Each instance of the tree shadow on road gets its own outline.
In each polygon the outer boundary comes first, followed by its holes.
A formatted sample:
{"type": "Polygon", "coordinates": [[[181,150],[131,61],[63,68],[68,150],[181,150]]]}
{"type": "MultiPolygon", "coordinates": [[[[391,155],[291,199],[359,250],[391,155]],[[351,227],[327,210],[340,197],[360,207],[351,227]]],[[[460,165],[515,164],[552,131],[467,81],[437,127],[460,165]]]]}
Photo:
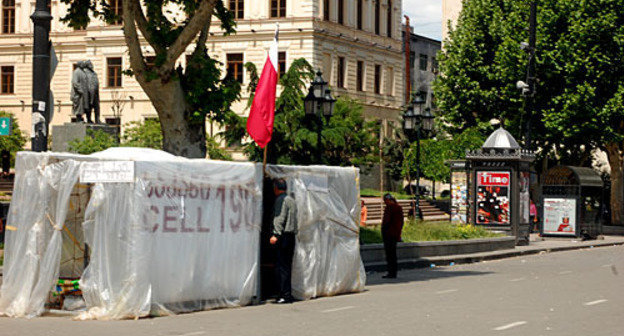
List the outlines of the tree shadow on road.
{"type": "Polygon", "coordinates": [[[367,278],[366,285],[371,286],[385,284],[402,283],[433,280],[437,279],[455,277],[478,276],[491,274],[494,272],[469,271],[457,270],[453,270],[453,267],[436,267],[432,268],[401,269],[396,279],[386,279],[381,277],[386,273],[384,272],[367,272],[367,278]]]}

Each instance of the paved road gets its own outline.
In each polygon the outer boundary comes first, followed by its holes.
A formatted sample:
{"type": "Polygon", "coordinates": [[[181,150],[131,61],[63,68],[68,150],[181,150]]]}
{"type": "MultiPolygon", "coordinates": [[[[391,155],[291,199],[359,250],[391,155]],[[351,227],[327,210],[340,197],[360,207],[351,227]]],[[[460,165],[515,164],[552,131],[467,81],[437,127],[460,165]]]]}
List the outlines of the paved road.
{"type": "Polygon", "coordinates": [[[369,285],[364,293],[326,298],[286,305],[266,305],[236,309],[228,309],[133,321],[73,321],[63,317],[45,317],[28,320],[0,318],[0,335],[163,335],[170,336],[231,335],[339,335],[343,336],[356,335],[479,335],[592,335],[624,335],[624,246],[617,246],[535,255],[466,265],[402,271],[396,281],[384,282],[378,274],[369,274],[369,285]]]}

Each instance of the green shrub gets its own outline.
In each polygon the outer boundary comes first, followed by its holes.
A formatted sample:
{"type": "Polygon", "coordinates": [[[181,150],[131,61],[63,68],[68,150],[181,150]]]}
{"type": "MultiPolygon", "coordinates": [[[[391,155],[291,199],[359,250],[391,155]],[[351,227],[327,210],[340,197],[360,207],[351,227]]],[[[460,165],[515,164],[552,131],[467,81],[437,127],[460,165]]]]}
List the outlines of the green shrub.
{"type": "Polygon", "coordinates": [[[79,139],[72,140],[68,145],[68,150],[75,153],[82,154],[89,154],[101,151],[111,147],[114,147],[119,145],[116,137],[110,134],[100,130],[92,131],[94,130],[87,130],[87,136],[81,140],[79,139]]]}
{"type": "MultiPolygon", "coordinates": [[[[457,240],[494,237],[498,237],[503,235],[489,231],[482,227],[468,224],[454,224],[447,222],[427,222],[410,220],[405,223],[402,233],[403,242],[434,241],[457,240]]],[[[378,243],[382,242],[380,226],[373,227],[361,228],[360,233],[361,240],[363,244],[378,243]]]]}

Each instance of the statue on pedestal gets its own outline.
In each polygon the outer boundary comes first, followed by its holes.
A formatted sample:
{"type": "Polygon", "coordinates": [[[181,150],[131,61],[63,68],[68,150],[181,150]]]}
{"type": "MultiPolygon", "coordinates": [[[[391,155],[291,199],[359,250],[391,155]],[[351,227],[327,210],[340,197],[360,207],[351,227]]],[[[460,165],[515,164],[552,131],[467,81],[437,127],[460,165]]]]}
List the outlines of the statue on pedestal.
{"type": "Polygon", "coordinates": [[[72,79],[71,100],[73,104],[72,109],[72,113],[75,117],[75,122],[84,122],[83,115],[85,115],[87,123],[100,123],[100,111],[99,88],[99,83],[97,75],[93,69],[93,64],[88,60],[86,61],[79,61],[72,75],[72,79]],[[91,119],[91,112],[94,111],[94,120],[91,119]]]}
{"type": "Polygon", "coordinates": [[[100,124],[100,110],[99,87],[99,81],[97,75],[93,69],[93,65],[89,59],[84,63],[86,64],[85,71],[88,81],[88,87],[89,103],[86,108],[86,113],[87,122],[91,124],[91,112],[93,109],[94,115],[94,121],[96,124],[100,124]]]}
{"type": "Polygon", "coordinates": [[[86,74],[84,70],[85,65],[85,61],[79,61],[76,68],[72,74],[72,84],[70,96],[72,103],[72,113],[75,117],[75,122],[84,122],[83,117],[86,107],[88,103],[88,79],[86,74]]]}

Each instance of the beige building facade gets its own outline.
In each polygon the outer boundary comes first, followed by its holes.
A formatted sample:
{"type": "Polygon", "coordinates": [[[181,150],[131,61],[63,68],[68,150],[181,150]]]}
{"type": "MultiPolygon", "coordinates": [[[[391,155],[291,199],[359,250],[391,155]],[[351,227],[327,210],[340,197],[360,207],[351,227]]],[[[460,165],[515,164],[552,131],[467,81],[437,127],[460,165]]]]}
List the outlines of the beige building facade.
{"type": "MultiPolygon", "coordinates": [[[[234,110],[242,116],[246,115],[248,75],[242,64],[252,61],[261,70],[274,34],[275,27],[279,22],[280,36],[279,43],[280,69],[285,70],[293,60],[302,57],[323,72],[323,76],[331,85],[335,96],[347,95],[364,103],[366,118],[383,120],[384,124],[398,119],[403,105],[404,69],[401,32],[401,0],[223,0],[233,10],[237,22],[236,35],[222,36],[218,20],[213,20],[207,45],[211,56],[223,63],[224,70],[232,71],[242,83],[242,99],[234,105],[234,110]]],[[[74,64],[81,60],[91,59],[100,82],[101,120],[114,117],[115,109],[121,109],[121,123],[157,117],[156,112],[137,82],[131,77],[122,75],[121,71],[129,68],[129,60],[121,25],[109,25],[93,19],[86,30],[73,30],[58,19],[66,14],[67,7],[58,0],[51,0],[51,11],[53,18],[50,37],[59,62],[51,82],[54,107],[53,125],[69,122],[71,118],[70,86],[74,64]]],[[[30,137],[32,77],[32,23],[30,16],[34,10],[34,1],[5,1],[1,2],[0,47],[0,109],[14,113],[25,133],[30,137]]],[[[145,55],[154,55],[145,42],[143,47],[145,55]]],[[[110,0],[112,6],[121,6],[121,0],[110,0]]],[[[179,59],[179,64],[185,67],[185,55],[179,59]]],[[[186,54],[192,53],[192,43],[186,54]]],[[[209,132],[216,132],[215,128],[209,127],[209,132]]]]}
{"type": "Polygon", "coordinates": [[[449,31],[448,26],[449,22],[453,28],[457,22],[460,13],[462,8],[462,0],[442,0],[442,43],[448,38],[449,31]]]}

